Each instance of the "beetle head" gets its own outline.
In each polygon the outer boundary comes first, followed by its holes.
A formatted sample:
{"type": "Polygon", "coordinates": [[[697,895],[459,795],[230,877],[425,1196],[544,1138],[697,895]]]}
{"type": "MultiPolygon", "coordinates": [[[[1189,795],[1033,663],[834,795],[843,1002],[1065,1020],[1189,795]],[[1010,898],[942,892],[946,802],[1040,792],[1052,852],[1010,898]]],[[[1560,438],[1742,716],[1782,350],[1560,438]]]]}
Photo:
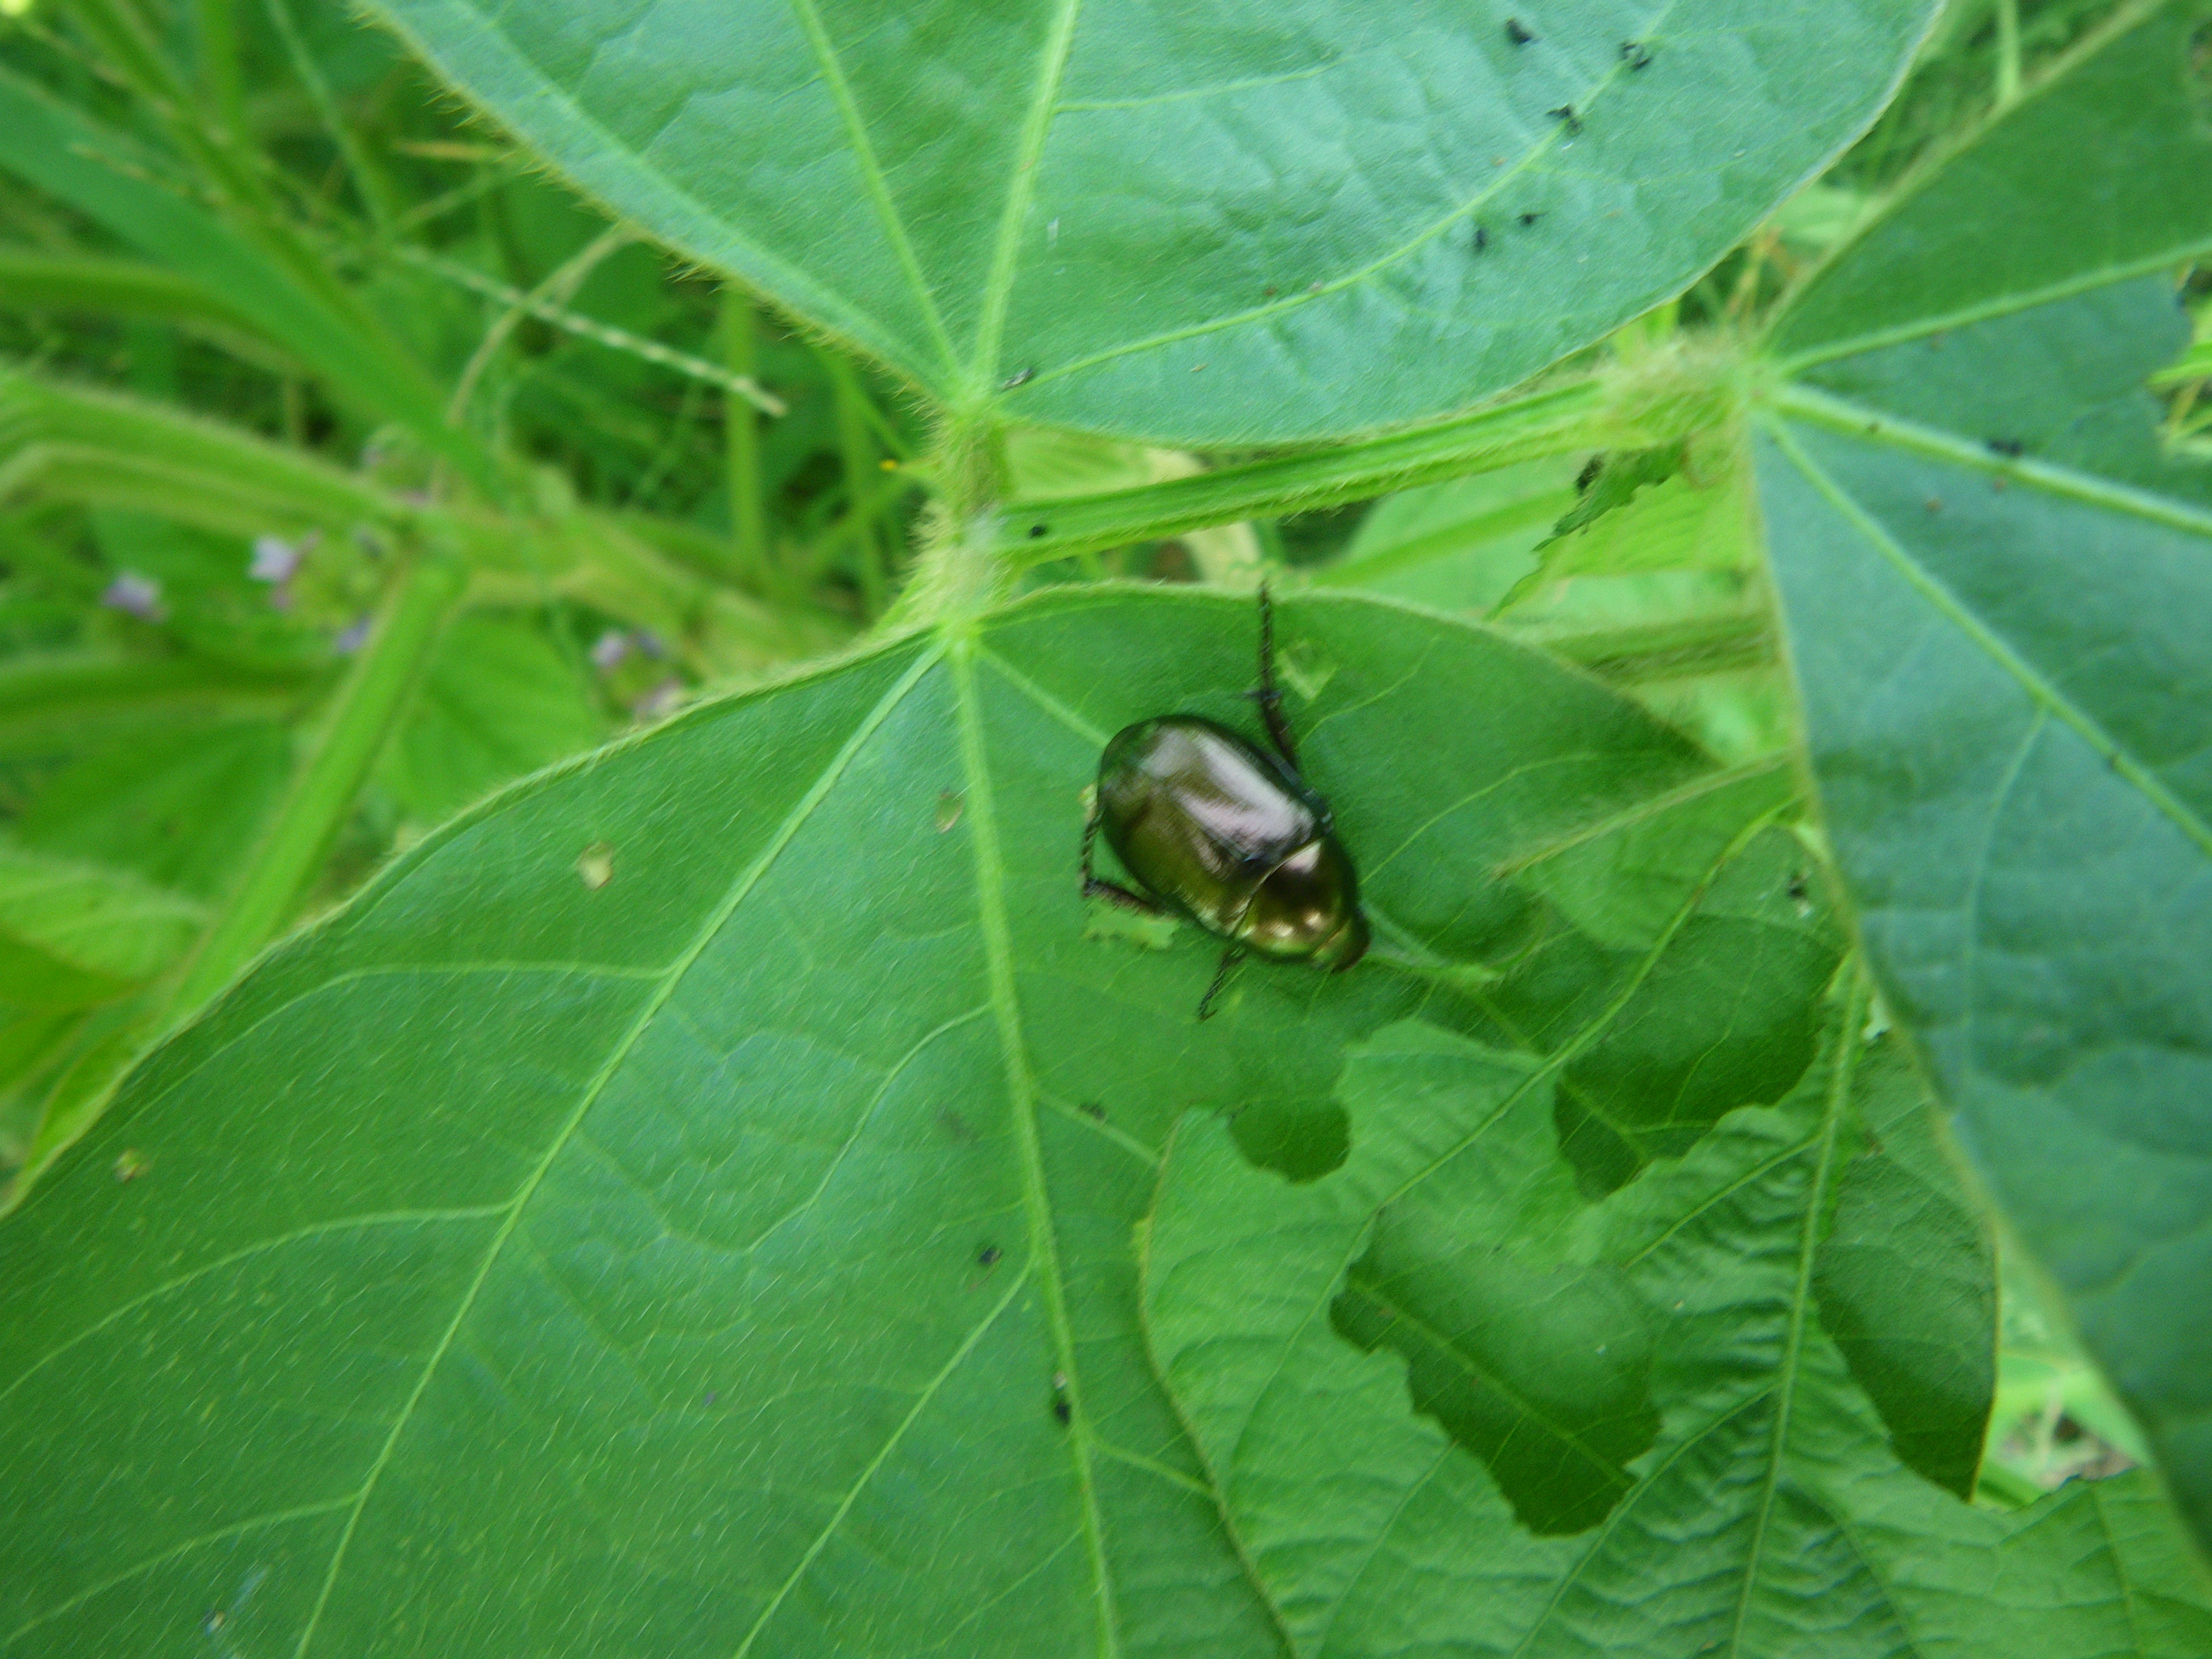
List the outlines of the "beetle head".
{"type": "Polygon", "coordinates": [[[1277,959],[1304,960],[1334,970],[1349,967],[1364,953],[1369,942],[1368,927],[1358,903],[1355,874],[1348,859],[1333,838],[1324,836],[1311,842],[1280,862],[1259,883],[1243,918],[1237,938],[1255,953],[1277,959]]]}

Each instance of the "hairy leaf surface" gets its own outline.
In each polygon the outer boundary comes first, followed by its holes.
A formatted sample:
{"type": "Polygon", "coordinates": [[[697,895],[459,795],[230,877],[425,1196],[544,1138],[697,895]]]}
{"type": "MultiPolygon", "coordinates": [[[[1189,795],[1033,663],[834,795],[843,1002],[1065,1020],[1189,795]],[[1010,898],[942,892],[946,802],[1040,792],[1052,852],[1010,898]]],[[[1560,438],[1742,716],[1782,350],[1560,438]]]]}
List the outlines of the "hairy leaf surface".
{"type": "Polygon", "coordinates": [[[1192,1018],[1217,952],[1184,927],[1155,949],[1086,913],[1076,880],[1084,792],[1106,735],[1129,720],[1182,707],[1249,728],[1255,619],[1249,602],[1193,592],[1092,589],[1041,596],[968,633],[901,640],[778,689],[710,706],[507,794],[431,836],[353,905],[276,953],[129,1080],[112,1110],[0,1231],[0,1400],[15,1427],[0,1455],[12,1502],[0,1528],[0,1652],[93,1654],[179,1640],[251,1577],[255,1640],[312,1658],[417,1645],[452,1653],[1073,1652],[1269,1654],[1281,1641],[1141,1346],[1130,1230],[1152,1201],[1157,1146],[1186,1106],[1233,1109],[1246,1147],[1279,1166],[1317,1174],[1342,1155],[1334,1085],[1346,1043],[1413,1013],[1492,1029],[1457,986],[1526,935],[1536,897],[1465,873],[1509,866],[1703,775],[1708,763],[1630,702],[1492,635],[1357,597],[1288,600],[1279,619],[1303,759],[1361,862],[1382,945],[1349,975],[1247,966],[1206,1025],[1192,1018]]]}
{"type": "Polygon", "coordinates": [[[2175,5],[2134,12],[1875,220],[1778,325],[1776,344],[1798,368],[1757,440],[1760,495],[1824,814],[1885,999],[1921,1048],[1990,1189],[2072,1303],[2083,1336],[2142,1423],[2197,1536],[2212,1545],[2212,1327],[2198,1316],[2212,1290],[2212,469],[2161,455],[2144,380],[2183,348],[2188,331],[2162,268],[2212,245],[2212,134],[2202,118],[2200,9],[2175,5]]]}
{"type": "Polygon", "coordinates": [[[389,0],[380,9],[440,70],[592,194],[693,258],[735,275],[957,407],[1001,402],[1014,417],[1193,443],[1336,434],[1464,406],[1525,377],[1678,290],[1873,118],[1929,19],[1925,0],[1687,0],[1658,10],[1612,1],[1553,9],[1419,3],[1177,6],[1012,0],[890,8],[842,3],[581,6],[558,1],[389,0]]]}
{"type": "MultiPolygon", "coordinates": [[[[2185,1548],[2142,1478],[2070,1492],[2013,1516],[1970,1508],[1896,1464],[1876,1417],[1815,1317],[1812,1282],[1863,1040],[1850,1019],[1815,1075],[1782,1107],[1735,1112],[1682,1160],[1657,1164],[1597,1207],[1578,1212],[1551,1143],[1546,1097],[1553,1070],[1417,1024],[1386,1030],[1352,1055],[1351,1154],[1339,1171],[1299,1187],[1249,1165],[1218,1120],[1187,1115],[1172,1140],[1145,1254],[1146,1315],[1154,1357],[1223,1495],[1228,1518],[1300,1655],[1650,1655],[1806,1656],[1878,1659],[1909,1653],[2183,1656],[2212,1638],[2212,1612],[2191,1589],[2185,1548]],[[1620,1488],[1602,1521],[1572,1536],[1537,1537],[1520,1526],[1486,1468],[1424,1413],[1422,1368],[1383,1353],[1361,1354],[1320,1317],[1374,1236],[1376,1213],[1441,1177],[1457,1188],[1461,1224],[1602,1272],[1644,1321],[1641,1355],[1660,1417],[1656,1443],[1616,1476],[1620,1488]],[[1369,1099],[1362,1073],[1401,1071],[1413,1060],[1433,1085],[1369,1099]]],[[[1605,1452],[1588,1431],[1562,1443],[1588,1456],[1605,1452]]]]}

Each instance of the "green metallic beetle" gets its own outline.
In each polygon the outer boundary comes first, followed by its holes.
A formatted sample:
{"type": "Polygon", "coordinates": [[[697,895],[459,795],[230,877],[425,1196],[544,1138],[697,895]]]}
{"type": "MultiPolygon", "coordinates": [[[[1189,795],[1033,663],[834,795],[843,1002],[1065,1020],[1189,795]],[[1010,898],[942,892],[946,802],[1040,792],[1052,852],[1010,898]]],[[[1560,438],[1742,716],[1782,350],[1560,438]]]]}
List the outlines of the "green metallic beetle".
{"type": "Polygon", "coordinates": [[[1272,606],[1264,587],[1261,593],[1260,690],[1254,694],[1279,760],[1214,720],[1194,715],[1170,715],[1141,721],[1122,729],[1106,744],[1082,846],[1083,891],[1142,914],[1178,914],[1230,942],[1197,1012],[1204,1021],[1233,966],[1246,954],[1342,971],[1360,959],[1370,943],[1352,862],[1335,836],[1329,805],[1301,779],[1273,673],[1272,606]],[[1102,825],[1109,844],[1142,892],[1097,878],[1093,868],[1094,839],[1102,825]]]}

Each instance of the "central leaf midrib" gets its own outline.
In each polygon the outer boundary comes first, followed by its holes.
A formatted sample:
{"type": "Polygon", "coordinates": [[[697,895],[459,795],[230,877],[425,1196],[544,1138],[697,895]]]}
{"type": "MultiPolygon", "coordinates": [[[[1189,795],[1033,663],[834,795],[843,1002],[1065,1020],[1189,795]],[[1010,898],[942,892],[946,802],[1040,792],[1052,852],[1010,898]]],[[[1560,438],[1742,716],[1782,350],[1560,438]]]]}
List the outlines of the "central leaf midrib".
{"type": "Polygon", "coordinates": [[[1005,900],[1003,854],[998,840],[996,808],[974,681],[975,641],[970,637],[956,641],[948,656],[955,689],[963,776],[975,858],[978,920],[984,943],[990,999],[1000,1036],[1010,1111],[1018,1146],[1030,1243],[1070,1418],[1066,1431],[1098,1606],[1099,1650],[1103,1659],[1117,1659],[1121,1650],[1113,1585],[1105,1555],[1103,1529],[1091,1459],[1091,1437],[1043,1161],[1035,1085],[1030,1075],[1014,980],[1012,939],[1005,900]]]}
{"type": "Polygon", "coordinates": [[[1864,970],[1855,960],[1847,969],[1849,987],[1837,1032],[1830,1085],[1825,1097],[1815,1164],[1806,1198],[1785,1340],[1775,1383],[1776,1407],[1769,1452],[1729,1648],[1731,1656],[1741,1654],[1743,1635],[1759,1585],[1765,1540],[1787,1455],[1828,1187],[1832,1179],[1842,1120],[1850,1102],[1870,996],[1864,970]]]}

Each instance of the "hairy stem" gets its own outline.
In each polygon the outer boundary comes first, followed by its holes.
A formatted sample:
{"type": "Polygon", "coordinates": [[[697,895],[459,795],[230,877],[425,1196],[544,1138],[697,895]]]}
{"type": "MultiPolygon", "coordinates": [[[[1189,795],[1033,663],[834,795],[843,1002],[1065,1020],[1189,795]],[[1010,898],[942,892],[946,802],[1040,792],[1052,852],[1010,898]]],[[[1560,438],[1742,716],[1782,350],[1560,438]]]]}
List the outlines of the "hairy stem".
{"type": "MultiPolygon", "coordinates": [[[[761,593],[771,592],[767,509],[762,468],[759,416],[750,402],[732,392],[725,392],[726,453],[733,568],[739,580],[761,593]]],[[[722,363],[735,375],[752,381],[758,368],[758,319],[750,298],[735,286],[724,289],[716,325],[722,363]]]]}
{"type": "Polygon", "coordinates": [[[884,620],[891,626],[972,613],[1003,598],[1021,568],[1002,545],[996,507],[1006,489],[1003,445],[999,428],[988,416],[948,417],[922,470],[934,485],[934,498],[922,518],[921,544],[906,589],[884,620]]]}
{"type": "Polygon", "coordinates": [[[866,391],[853,361],[831,347],[820,353],[832,386],[848,513],[854,520],[850,543],[864,615],[873,617],[884,609],[885,584],[883,551],[872,514],[866,514],[864,506],[871,495],[877,455],[866,391]]]}
{"type": "Polygon", "coordinates": [[[246,870],[181,975],[168,1006],[172,1018],[188,1014],[221,988],[291,919],[301,895],[319,870],[368,773],[421,680],[463,586],[462,570],[442,557],[421,556],[399,574],[370,635],[335,696],[321,730],[264,833],[246,870]]]}
{"type": "Polygon", "coordinates": [[[1015,564],[1025,566],[1215,526],[1339,505],[1421,484],[1584,448],[1641,447],[1717,423],[1726,416],[1729,392],[1714,377],[1662,362],[1615,380],[1592,378],[1542,390],[1468,416],[1303,453],[1226,466],[1161,483],[1092,495],[1008,505],[994,530],[994,550],[1015,564]]]}

